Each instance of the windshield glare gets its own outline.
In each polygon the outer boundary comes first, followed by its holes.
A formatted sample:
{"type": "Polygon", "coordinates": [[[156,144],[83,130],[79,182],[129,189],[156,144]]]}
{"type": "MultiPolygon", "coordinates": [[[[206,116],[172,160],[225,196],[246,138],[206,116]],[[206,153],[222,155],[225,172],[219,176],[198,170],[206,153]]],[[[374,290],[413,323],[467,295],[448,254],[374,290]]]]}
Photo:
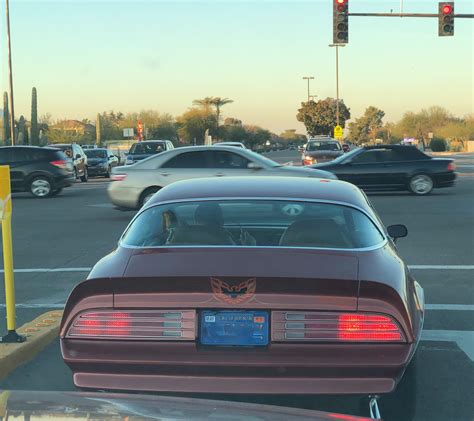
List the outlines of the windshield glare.
{"type": "Polygon", "coordinates": [[[339,151],[342,149],[340,144],[337,142],[323,142],[313,141],[308,143],[307,147],[307,151],[339,151]]]}
{"type": "Polygon", "coordinates": [[[103,150],[86,149],[84,152],[88,158],[103,158],[101,159],[107,158],[107,151],[103,150]]]}
{"type": "Polygon", "coordinates": [[[157,142],[153,143],[137,143],[133,145],[132,146],[129,153],[133,155],[146,154],[155,154],[161,152],[165,150],[165,146],[163,142],[157,142]]]}

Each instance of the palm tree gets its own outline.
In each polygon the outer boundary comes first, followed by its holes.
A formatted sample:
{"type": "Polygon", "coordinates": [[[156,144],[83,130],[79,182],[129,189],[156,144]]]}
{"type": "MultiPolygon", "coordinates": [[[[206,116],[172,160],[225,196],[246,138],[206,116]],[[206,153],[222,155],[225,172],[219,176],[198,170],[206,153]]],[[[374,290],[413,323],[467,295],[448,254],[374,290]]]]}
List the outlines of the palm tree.
{"type": "Polygon", "coordinates": [[[219,141],[219,127],[220,113],[221,107],[234,101],[228,98],[214,97],[205,97],[205,98],[193,101],[193,104],[204,107],[205,108],[209,108],[212,104],[216,109],[216,137],[219,141]]]}

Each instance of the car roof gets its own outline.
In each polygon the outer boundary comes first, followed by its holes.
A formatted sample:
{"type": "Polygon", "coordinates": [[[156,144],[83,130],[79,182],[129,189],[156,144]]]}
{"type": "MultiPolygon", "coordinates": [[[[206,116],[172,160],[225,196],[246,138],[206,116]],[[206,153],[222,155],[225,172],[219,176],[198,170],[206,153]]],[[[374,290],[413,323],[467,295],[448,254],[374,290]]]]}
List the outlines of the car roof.
{"type": "Polygon", "coordinates": [[[50,145],[43,147],[39,146],[27,145],[3,145],[5,146],[0,146],[0,148],[12,148],[31,149],[39,149],[43,150],[45,149],[50,150],[54,150],[54,147],[51,147],[50,145]]]}
{"type": "Polygon", "coordinates": [[[272,199],[321,200],[339,202],[358,207],[372,213],[371,209],[364,194],[355,185],[342,181],[306,177],[260,176],[256,177],[248,176],[240,177],[202,178],[186,180],[173,183],[160,190],[154,197],[147,202],[147,207],[157,203],[169,201],[180,201],[196,199],[202,199],[206,200],[218,198],[235,199],[241,198],[272,199]]]}
{"type": "Polygon", "coordinates": [[[135,142],[135,144],[152,143],[161,142],[159,143],[167,142],[167,141],[171,142],[170,140],[164,139],[157,139],[155,140],[145,140],[137,142],[135,142]]]}
{"type": "Polygon", "coordinates": [[[404,145],[384,144],[381,144],[377,145],[370,145],[364,146],[364,149],[401,149],[412,148],[419,149],[415,147],[417,146],[405,145],[404,145]]]}

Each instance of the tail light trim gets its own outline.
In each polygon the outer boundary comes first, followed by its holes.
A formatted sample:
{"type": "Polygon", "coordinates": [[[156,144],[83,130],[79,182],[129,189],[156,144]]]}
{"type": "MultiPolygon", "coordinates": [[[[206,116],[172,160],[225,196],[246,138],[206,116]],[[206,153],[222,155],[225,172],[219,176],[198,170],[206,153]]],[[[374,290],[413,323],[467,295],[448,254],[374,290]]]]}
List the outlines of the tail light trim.
{"type": "Polygon", "coordinates": [[[88,311],[78,314],[67,331],[66,338],[87,339],[137,340],[170,340],[195,341],[197,332],[196,310],[115,310],[107,309],[88,311]]]}
{"type": "Polygon", "coordinates": [[[122,181],[126,179],[127,178],[127,174],[112,174],[110,179],[112,180],[110,181],[122,181]]]}
{"type": "Polygon", "coordinates": [[[391,317],[383,314],[367,313],[308,312],[301,311],[272,311],[272,341],[277,342],[285,341],[308,342],[347,342],[351,343],[388,342],[394,342],[398,343],[407,342],[399,324],[391,317]]]}
{"type": "Polygon", "coordinates": [[[456,166],[454,162],[449,162],[447,167],[447,171],[451,171],[454,172],[456,168],[456,166]]]}
{"type": "Polygon", "coordinates": [[[54,166],[63,169],[67,169],[68,165],[66,160],[53,160],[55,161],[50,161],[49,163],[54,166]]]}

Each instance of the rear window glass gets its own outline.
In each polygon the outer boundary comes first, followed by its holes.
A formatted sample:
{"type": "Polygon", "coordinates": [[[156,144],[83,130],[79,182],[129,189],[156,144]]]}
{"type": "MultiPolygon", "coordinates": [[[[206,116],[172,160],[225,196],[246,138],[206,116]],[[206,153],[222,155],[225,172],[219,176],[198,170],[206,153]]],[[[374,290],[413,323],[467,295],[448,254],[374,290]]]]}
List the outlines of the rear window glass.
{"type": "Polygon", "coordinates": [[[122,237],[122,244],[140,247],[206,246],[211,245],[219,246],[268,247],[303,247],[349,249],[369,247],[381,243],[384,237],[370,219],[360,211],[346,206],[322,203],[287,201],[240,200],[231,201],[219,201],[190,202],[159,205],[148,209],[137,217],[122,237]]]}
{"type": "Polygon", "coordinates": [[[339,143],[335,142],[315,142],[313,141],[308,143],[307,148],[308,151],[338,151],[342,149],[339,143]]]}
{"type": "Polygon", "coordinates": [[[107,158],[107,151],[105,150],[88,149],[84,151],[85,153],[88,158],[107,158]]]}
{"type": "Polygon", "coordinates": [[[158,142],[156,143],[137,143],[133,145],[132,146],[129,153],[132,154],[156,154],[165,150],[166,150],[166,146],[164,142],[158,142]]]}

